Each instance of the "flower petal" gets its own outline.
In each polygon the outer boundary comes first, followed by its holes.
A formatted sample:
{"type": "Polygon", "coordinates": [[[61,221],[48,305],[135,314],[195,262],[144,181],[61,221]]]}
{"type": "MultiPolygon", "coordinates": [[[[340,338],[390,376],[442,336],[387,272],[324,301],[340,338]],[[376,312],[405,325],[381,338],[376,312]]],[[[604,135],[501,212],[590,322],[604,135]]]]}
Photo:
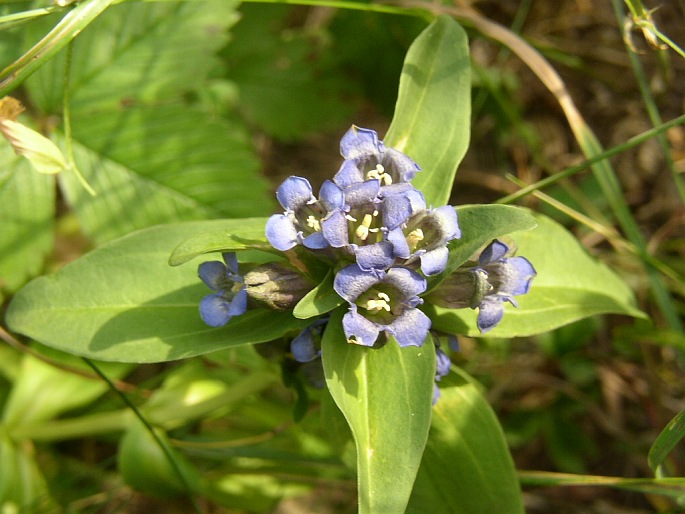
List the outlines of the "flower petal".
{"type": "Polygon", "coordinates": [[[235,252],[223,252],[222,256],[229,272],[227,274],[230,278],[235,279],[236,282],[240,280],[239,266],[237,256],[235,252]]]}
{"type": "Polygon", "coordinates": [[[408,299],[421,293],[425,292],[427,285],[426,279],[422,277],[417,273],[406,268],[391,268],[383,281],[388,284],[403,292],[406,298],[408,299]]]}
{"type": "Polygon", "coordinates": [[[439,380],[448,374],[452,363],[450,357],[444,352],[440,348],[436,348],[436,371],[435,380],[439,380]]]}
{"type": "Polygon", "coordinates": [[[384,199],[382,206],[383,226],[390,230],[394,229],[406,222],[409,217],[413,214],[412,205],[410,198],[403,194],[398,194],[396,195],[392,195],[384,199]]]}
{"type": "Polygon", "coordinates": [[[455,208],[449,205],[445,205],[437,208],[432,211],[431,214],[436,220],[444,239],[444,243],[453,239],[461,237],[461,231],[459,227],[457,214],[455,208]]]}
{"type": "Polygon", "coordinates": [[[315,232],[306,237],[303,242],[304,246],[310,249],[321,249],[329,247],[329,243],[324,236],[323,232],[315,232]]]}
{"type": "Polygon", "coordinates": [[[493,240],[481,253],[479,260],[480,264],[483,265],[497,261],[505,257],[509,249],[508,245],[498,240],[493,240]]]}
{"type": "Polygon", "coordinates": [[[285,251],[294,247],[298,242],[298,232],[290,216],[285,214],[273,214],[267,221],[265,230],[267,239],[273,247],[278,250],[285,251]]]}
{"type": "Polygon", "coordinates": [[[337,209],[343,209],[345,205],[345,199],[344,194],[341,188],[331,180],[326,180],[322,185],[319,192],[319,200],[327,212],[337,209]]]}
{"type": "Polygon", "coordinates": [[[428,276],[434,275],[440,273],[446,268],[449,256],[449,252],[447,246],[442,246],[426,252],[420,255],[421,269],[424,274],[428,276]]]}
{"type": "Polygon", "coordinates": [[[308,180],[304,178],[295,176],[291,176],[284,181],[279,187],[276,192],[276,196],[280,204],[287,210],[294,211],[307,204],[316,200],[312,193],[312,188],[308,180]]]}
{"type": "Polygon", "coordinates": [[[393,183],[400,182],[410,182],[421,168],[409,157],[403,153],[393,148],[389,148],[384,151],[383,160],[385,171],[391,174],[393,178],[393,183]]]}
{"type": "Polygon", "coordinates": [[[373,286],[381,281],[384,276],[383,272],[373,273],[362,270],[357,264],[353,264],[341,270],[336,274],[334,281],[334,290],[345,300],[352,303],[363,293],[373,286]]]}
{"type": "Polygon", "coordinates": [[[371,129],[362,128],[353,125],[345,134],[342,138],[340,144],[340,153],[346,159],[352,159],[369,154],[377,154],[384,149],[378,138],[377,132],[371,129]]]}
{"type": "Polygon", "coordinates": [[[334,210],[321,222],[322,234],[332,247],[337,248],[346,247],[349,243],[348,223],[344,213],[340,210],[334,210]]]}
{"type": "Polygon", "coordinates": [[[362,172],[359,168],[357,161],[352,159],[346,159],[343,163],[333,179],[336,184],[342,188],[345,189],[356,183],[364,182],[365,178],[362,172]]]}
{"type": "Polygon", "coordinates": [[[411,251],[405,235],[404,234],[402,229],[398,227],[395,229],[390,231],[387,236],[387,240],[393,244],[393,248],[394,254],[397,258],[406,259],[410,257],[411,251]]]}
{"type": "Polygon", "coordinates": [[[358,266],[364,271],[379,270],[384,270],[391,266],[395,261],[395,257],[393,244],[389,241],[382,241],[380,242],[363,246],[351,245],[353,249],[358,266]]]}
{"type": "Polygon", "coordinates": [[[311,326],[306,328],[296,337],[292,340],[290,348],[295,360],[302,363],[311,361],[320,356],[321,352],[320,350],[316,348],[315,342],[311,326]]]}
{"type": "Polygon", "coordinates": [[[200,313],[201,317],[206,324],[213,327],[217,327],[225,325],[233,317],[229,312],[231,304],[221,293],[217,293],[203,297],[200,303],[200,313]]]}
{"type": "Polygon", "coordinates": [[[353,184],[346,189],[345,190],[345,203],[352,209],[362,206],[366,206],[374,203],[378,198],[378,194],[380,190],[380,183],[376,178],[362,182],[353,184]]]}
{"type": "Polygon", "coordinates": [[[394,320],[391,324],[384,328],[393,335],[401,347],[412,346],[422,346],[427,336],[431,325],[431,321],[429,317],[421,311],[417,309],[408,309],[394,320]]]}
{"type": "Polygon", "coordinates": [[[380,332],[380,327],[355,311],[357,307],[353,304],[351,310],[344,315],[342,321],[343,329],[349,342],[365,346],[373,346],[380,332]]]}
{"type": "Polygon", "coordinates": [[[200,264],[198,268],[198,274],[200,278],[207,286],[216,291],[218,291],[226,286],[228,282],[226,274],[227,269],[224,263],[217,261],[208,261],[200,264]]]}
{"type": "Polygon", "coordinates": [[[487,332],[496,326],[501,320],[504,314],[504,309],[500,300],[493,297],[489,297],[482,301],[479,306],[479,310],[477,318],[477,325],[482,334],[483,333],[487,332]]]}

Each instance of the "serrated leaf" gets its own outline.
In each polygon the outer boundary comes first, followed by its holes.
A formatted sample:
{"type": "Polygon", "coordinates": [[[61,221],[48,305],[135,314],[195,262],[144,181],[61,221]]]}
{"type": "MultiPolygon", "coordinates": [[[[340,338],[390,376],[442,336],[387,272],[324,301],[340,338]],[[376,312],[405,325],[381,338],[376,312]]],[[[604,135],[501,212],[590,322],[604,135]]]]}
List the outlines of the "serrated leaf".
{"type": "Polygon", "coordinates": [[[39,272],[46,255],[52,250],[55,202],[55,193],[54,178],[36,173],[25,159],[14,154],[10,145],[0,140],[0,162],[5,163],[0,169],[0,218],[2,226],[0,233],[0,291],[14,292],[29,278],[39,272]]]}
{"type": "Polygon", "coordinates": [[[401,75],[397,102],[392,123],[384,139],[386,146],[396,148],[414,159],[423,169],[412,181],[414,186],[423,192],[429,205],[440,206],[448,202],[456,170],[467,149],[470,135],[470,99],[471,91],[469,49],[466,34],[456,21],[447,16],[440,16],[413,42],[407,54],[401,75]]]}
{"type": "Polygon", "coordinates": [[[221,121],[208,119],[206,114],[188,107],[168,105],[155,108],[139,108],[99,114],[97,124],[74,121],[74,153],[78,168],[97,193],[94,197],[86,192],[73,174],[60,175],[60,183],[85,230],[97,242],[104,242],[143,227],[167,222],[210,218],[254,216],[271,210],[274,201],[269,197],[267,181],[258,174],[258,164],[244,130],[221,121]]]}
{"type": "Polygon", "coordinates": [[[452,371],[439,382],[441,396],[434,408],[429,437],[406,514],[421,514],[427,512],[438,514],[506,513],[520,513],[524,512],[516,471],[506,443],[504,434],[494,413],[479,388],[466,373],[453,367],[452,371]]]}
{"type": "MultiPolygon", "coordinates": [[[[73,111],[116,110],[123,104],[140,104],[171,97],[178,97],[185,91],[194,89],[218,63],[214,55],[227,41],[227,30],[237,19],[235,11],[236,2],[229,0],[219,0],[211,2],[125,3],[110,9],[98,17],[74,42],[71,77],[71,106],[73,111]]],[[[45,112],[50,113],[61,111],[65,66],[63,51],[41,68],[26,83],[34,104],[45,112]]],[[[31,25],[26,37],[29,42],[46,31],[56,19],[49,17],[31,25]]]]}
{"type": "MultiPolygon", "coordinates": [[[[641,317],[646,317],[636,306],[633,293],[624,281],[605,265],[588,255],[575,237],[559,224],[542,215],[535,215],[538,225],[536,229],[510,234],[518,248],[517,254],[526,257],[536,269],[537,275],[533,280],[529,293],[516,297],[519,307],[515,308],[506,303],[504,319],[487,335],[494,337],[509,337],[539,334],[589,316],[610,313],[641,317]]],[[[433,328],[444,332],[474,336],[480,335],[476,325],[476,311],[469,309],[451,310],[428,305],[425,310],[433,320],[433,328]]]]}
{"type": "Polygon", "coordinates": [[[430,337],[421,348],[411,346],[402,348],[391,338],[382,348],[369,348],[347,343],[341,324],[344,307],[333,313],[322,340],[322,356],[327,385],[336,403],[344,415],[352,431],[357,449],[359,514],[402,514],[405,510],[426,442],[431,416],[431,403],[435,370],[435,347],[430,337]]]}
{"type": "Polygon", "coordinates": [[[294,308],[293,314],[296,318],[305,319],[311,318],[331,311],[345,302],[335,291],[333,287],[334,275],[332,269],[326,276],[321,283],[303,297],[294,308]]]}
{"type": "Polygon", "coordinates": [[[62,351],[106,361],[137,362],[156,362],[181,359],[243,344],[263,342],[277,338],[288,332],[302,330],[307,322],[294,318],[290,312],[276,312],[264,309],[255,309],[233,319],[225,327],[211,328],[203,323],[199,315],[198,305],[203,296],[213,292],[197,278],[197,264],[174,267],[167,265],[168,257],[172,249],[192,234],[222,230],[232,231],[242,220],[217,220],[213,221],[180,223],[147,228],[106,244],[64,267],[55,274],[39,277],[19,291],[8,307],[6,320],[11,329],[62,351]]]}
{"type": "Polygon", "coordinates": [[[265,232],[266,218],[245,218],[240,220],[237,227],[230,232],[226,230],[196,235],[184,241],[173,250],[169,259],[169,265],[176,266],[185,263],[203,254],[214,252],[238,251],[256,248],[266,250],[273,249],[266,239],[265,232]]]}

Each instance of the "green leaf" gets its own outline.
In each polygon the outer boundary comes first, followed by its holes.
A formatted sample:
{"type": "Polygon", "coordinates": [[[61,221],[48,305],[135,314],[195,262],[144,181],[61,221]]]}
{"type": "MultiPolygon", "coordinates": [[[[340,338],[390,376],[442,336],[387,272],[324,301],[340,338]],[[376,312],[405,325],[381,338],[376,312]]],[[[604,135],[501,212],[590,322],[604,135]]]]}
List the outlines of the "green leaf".
{"type": "Polygon", "coordinates": [[[356,105],[350,90],[356,86],[356,81],[351,81],[341,70],[331,69],[324,58],[334,53],[329,33],[318,33],[314,26],[299,28],[292,25],[293,6],[272,4],[266,5],[241,5],[241,20],[232,31],[233,39],[222,53],[228,65],[227,78],[236,84],[239,92],[239,101],[236,106],[250,123],[259,127],[274,137],[284,140],[292,140],[313,132],[329,128],[338,130],[347,123],[356,105]]]}
{"type": "MultiPolygon", "coordinates": [[[[518,247],[518,254],[527,258],[536,269],[537,275],[533,280],[529,293],[516,297],[519,307],[505,303],[505,314],[502,322],[487,334],[493,337],[505,337],[524,336],[542,333],[583,318],[605,313],[622,314],[637,317],[645,317],[644,313],[637,309],[633,293],[624,281],[605,265],[588,255],[576,238],[560,225],[545,216],[535,215],[538,225],[536,229],[510,234],[518,247]]],[[[468,309],[452,310],[426,305],[425,310],[433,321],[433,328],[444,332],[474,336],[480,335],[476,325],[476,311],[468,309]]]]}
{"type": "MultiPolygon", "coordinates": [[[[185,92],[196,88],[219,63],[214,54],[227,42],[227,29],[238,19],[235,10],[236,2],[231,0],[219,0],[210,2],[179,2],[147,3],[135,2],[118,5],[108,10],[96,19],[75,41],[73,48],[71,83],[71,107],[77,117],[84,112],[120,110],[124,105],[147,104],[165,98],[179,98],[185,92]]],[[[26,83],[34,104],[46,113],[61,112],[64,82],[65,56],[63,51],[45,65],[26,83]]],[[[31,24],[25,38],[31,42],[55,20],[52,16],[31,24]]],[[[96,119],[90,119],[89,128],[97,123],[96,119]]]]}
{"type": "Polygon", "coordinates": [[[441,395],[433,410],[433,416],[428,440],[407,511],[408,514],[421,514],[427,512],[438,514],[507,513],[524,513],[522,499],[514,464],[509,452],[503,432],[495,415],[477,384],[463,370],[453,367],[451,372],[439,382],[441,395]]]}
{"type": "Polygon", "coordinates": [[[292,313],[255,309],[233,319],[225,327],[213,328],[206,326],[199,317],[198,306],[202,297],[213,292],[198,279],[196,264],[171,268],[167,262],[171,250],[194,233],[217,231],[223,229],[230,231],[240,226],[241,220],[217,220],[213,221],[181,223],[148,228],[111,242],[69,264],[56,273],[36,279],[19,291],[8,308],[7,322],[12,329],[45,344],[68,352],[101,360],[129,362],[158,362],[190,357],[237,345],[262,342],[277,338],[289,331],[300,331],[307,323],[293,317],[292,313]]]}
{"type": "Polygon", "coordinates": [[[183,264],[203,254],[214,252],[239,251],[253,248],[272,249],[265,236],[265,226],[268,218],[246,218],[235,222],[237,226],[230,231],[225,230],[196,235],[184,241],[174,249],[169,259],[169,265],[176,266],[183,264]]]}
{"type": "Polygon", "coordinates": [[[331,270],[320,284],[302,298],[294,308],[293,314],[296,318],[307,319],[329,312],[342,304],[344,301],[333,288],[334,274],[331,270]]]}
{"type": "Polygon", "coordinates": [[[470,126],[470,99],[471,91],[469,49],[466,34],[456,21],[447,16],[440,16],[414,41],[407,54],[401,75],[397,102],[392,123],[384,139],[385,145],[398,149],[413,158],[423,169],[412,182],[416,188],[423,192],[429,205],[440,206],[448,202],[456,170],[468,147],[470,126]]]}
{"type": "Polygon", "coordinates": [[[451,241],[448,246],[450,250],[449,260],[444,272],[430,279],[430,288],[434,287],[456,269],[467,261],[480,249],[494,239],[518,231],[533,229],[537,224],[534,217],[527,210],[516,207],[491,204],[492,205],[467,205],[456,208],[458,215],[459,224],[462,234],[460,238],[451,241]]]}
{"type": "Polygon", "coordinates": [[[0,218],[2,226],[0,233],[0,291],[14,292],[30,277],[38,274],[43,264],[46,255],[51,251],[53,244],[55,197],[54,179],[49,176],[36,173],[25,159],[14,154],[10,145],[4,141],[0,141],[0,161],[4,164],[0,169],[0,218]]]}
{"type": "Polygon", "coordinates": [[[60,183],[70,204],[74,207],[85,231],[98,243],[110,240],[140,228],[167,222],[224,217],[239,217],[260,215],[271,210],[273,204],[266,179],[258,175],[258,163],[244,130],[216,119],[208,119],[206,114],[189,107],[169,105],[152,108],[137,108],[99,114],[96,123],[87,119],[74,120],[74,150],[76,162],[81,172],[98,194],[94,197],[87,193],[73,174],[61,174],[60,183]]]}
{"type": "Polygon", "coordinates": [[[347,343],[341,324],[344,307],[333,313],[322,340],[322,356],[327,385],[336,403],[344,415],[352,431],[356,444],[360,514],[404,513],[425,445],[431,418],[431,403],[435,370],[435,347],[430,337],[421,348],[413,347],[402,348],[391,338],[382,348],[369,348],[347,343]]]}
{"type": "Polygon", "coordinates": [[[648,458],[649,465],[653,472],[659,477],[663,475],[661,467],[664,461],[673,448],[685,437],[685,410],[681,410],[666,426],[655,440],[649,451],[648,458]]]}

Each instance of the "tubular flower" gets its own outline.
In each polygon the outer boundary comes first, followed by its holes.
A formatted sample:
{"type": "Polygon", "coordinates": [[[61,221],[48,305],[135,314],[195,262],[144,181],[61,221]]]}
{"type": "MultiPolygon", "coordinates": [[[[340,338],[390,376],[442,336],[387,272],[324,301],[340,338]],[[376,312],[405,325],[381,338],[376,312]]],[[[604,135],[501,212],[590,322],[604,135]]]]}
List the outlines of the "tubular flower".
{"type": "Polygon", "coordinates": [[[413,160],[404,154],[392,148],[386,148],[374,130],[358,127],[353,125],[341,139],[340,148],[341,154],[345,160],[334,178],[334,182],[344,189],[353,184],[376,178],[383,187],[410,182],[421,169],[413,160]]]}
{"type": "Polygon", "coordinates": [[[342,207],[344,198],[342,190],[331,181],[325,181],[320,190],[319,200],[314,196],[311,185],[307,179],[301,177],[291,176],[280,185],[276,194],[278,201],[285,210],[283,214],[272,215],[266,223],[266,238],[277,250],[286,251],[299,244],[311,249],[319,249],[328,247],[328,243],[322,233],[321,222],[330,210],[342,207]]]}
{"type": "Polygon", "coordinates": [[[406,268],[392,267],[386,272],[369,273],[363,270],[357,265],[353,264],[339,271],[334,280],[334,290],[349,303],[349,310],[343,317],[342,324],[348,342],[365,346],[373,346],[381,332],[384,331],[394,336],[400,346],[421,346],[426,338],[431,324],[430,319],[421,311],[415,308],[424,301],[417,296],[426,290],[426,280],[415,272],[406,268]]]}
{"type": "Polygon", "coordinates": [[[200,264],[198,271],[199,276],[206,285],[217,292],[204,297],[200,304],[200,314],[204,322],[208,325],[214,327],[222,326],[229,322],[231,318],[246,313],[248,296],[245,287],[243,277],[239,274],[237,257],[235,253],[223,253],[224,263],[217,261],[210,261],[200,264]]]}
{"type": "Polygon", "coordinates": [[[447,246],[448,242],[461,236],[456,211],[449,205],[429,210],[424,209],[417,212],[403,224],[395,228],[388,233],[388,239],[393,245],[394,256],[404,259],[406,266],[418,259],[423,273],[428,276],[442,272],[447,264],[449,253],[447,246]]]}
{"type": "Polygon", "coordinates": [[[489,331],[500,322],[504,314],[503,302],[508,302],[517,307],[518,305],[514,297],[528,292],[532,280],[536,275],[536,271],[530,262],[524,257],[510,257],[513,252],[505,243],[494,239],[482,252],[478,260],[478,266],[458,269],[440,284],[427,298],[430,303],[453,309],[469,307],[473,309],[478,308],[477,326],[482,333],[489,331]]]}

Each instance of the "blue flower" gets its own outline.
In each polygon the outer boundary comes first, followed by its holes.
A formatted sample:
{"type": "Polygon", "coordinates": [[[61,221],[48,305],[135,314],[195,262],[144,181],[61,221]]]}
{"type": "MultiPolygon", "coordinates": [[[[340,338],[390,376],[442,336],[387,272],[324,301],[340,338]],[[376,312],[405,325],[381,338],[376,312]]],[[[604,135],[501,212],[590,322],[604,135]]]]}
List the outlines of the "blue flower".
{"type": "Polygon", "coordinates": [[[272,215],[266,223],[266,238],[277,250],[286,251],[299,244],[311,249],[321,249],[330,246],[322,234],[321,222],[331,210],[343,207],[344,196],[341,188],[331,181],[325,181],[320,190],[319,199],[314,196],[311,185],[307,179],[295,176],[290,176],[279,187],[276,194],[278,201],[285,210],[283,214],[272,215]]]}
{"type": "Polygon", "coordinates": [[[317,320],[304,329],[302,332],[291,341],[290,348],[293,357],[297,362],[304,363],[313,361],[321,356],[321,340],[322,334],[328,322],[329,318],[322,318],[317,320]]]}
{"type": "Polygon", "coordinates": [[[514,252],[504,243],[495,239],[481,252],[477,264],[459,268],[443,281],[425,298],[429,303],[453,309],[467,308],[478,309],[477,326],[482,333],[489,331],[500,322],[504,314],[503,302],[508,302],[517,307],[517,303],[514,297],[528,292],[532,280],[536,275],[536,271],[530,262],[524,257],[510,257],[514,252]]]}
{"type": "Polygon", "coordinates": [[[334,290],[349,303],[350,308],[343,318],[343,328],[348,342],[366,346],[373,346],[381,332],[384,331],[394,336],[400,346],[421,346],[426,338],[432,321],[421,311],[415,308],[424,301],[417,296],[426,290],[426,280],[415,272],[406,268],[393,267],[387,271],[367,272],[355,264],[338,271],[334,281],[334,290]]]}
{"type": "Polygon", "coordinates": [[[508,257],[512,252],[507,244],[495,239],[481,254],[479,258],[480,269],[487,274],[487,280],[490,285],[490,289],[478,305],[479,310],[477,324],[480,331],[484,333],[495,327],[501,320],[504,314],[503,302],[508,302],[517,307],[518,305],[514,297],[528,292],[532,280],[537,274],[531,263],[525,257],[508,257]]]}
{"type": "Polygon", "coordinates": [[[447,265],[449,254],[447,243],[452,240],[461,237],[456,211],[452,206],[447,205],[436,209],[426,210],[414,209],[414,214],[403,224],[389,231],[388,239],[393,245],[394,256],[404,259],[404,264],[409,265],[419,258],[422,272],[428,276],[442,272],[447,265]]]}
{"type": "Polygon", "coordinates": [[[420,168],[412,159],[395,149],[385,147],[374,130],[358,127],[353,125],[341,139],[340,151],[345,160],[334,178],[334,182],[342,188],[346,188],[353,184],[365,181],[369,179],[378,179],[382,186],[387,186],[411,181],[420,168]]]}
{"type": "Polygon", "coordinates": [[[200,314],[204,322],[208,325],[214,327],[224,326],[232,318],[246,312],[248,298],[243,279],[238,270],[238,262],[235,253],[223,253],[224,263],[217,261],[210,261],[200,264],[198,271],[199,276],[206,285],[217,292],[204,297],[200,304],[200,314]]]}
{"type": "MultiPolygon", "coordinates": [[[[451,365],[451,360],[448,355],[444,352],[438,347],[436,347],[436,368],[435,381],[437,382],[441,380],[441,378],[445,376],[449,373],[451,365]]],[[[441,395],[440,391],[436,383],[434,386],[433,398],[432,400],[433,406],[437,402],[441,395]]]]}

